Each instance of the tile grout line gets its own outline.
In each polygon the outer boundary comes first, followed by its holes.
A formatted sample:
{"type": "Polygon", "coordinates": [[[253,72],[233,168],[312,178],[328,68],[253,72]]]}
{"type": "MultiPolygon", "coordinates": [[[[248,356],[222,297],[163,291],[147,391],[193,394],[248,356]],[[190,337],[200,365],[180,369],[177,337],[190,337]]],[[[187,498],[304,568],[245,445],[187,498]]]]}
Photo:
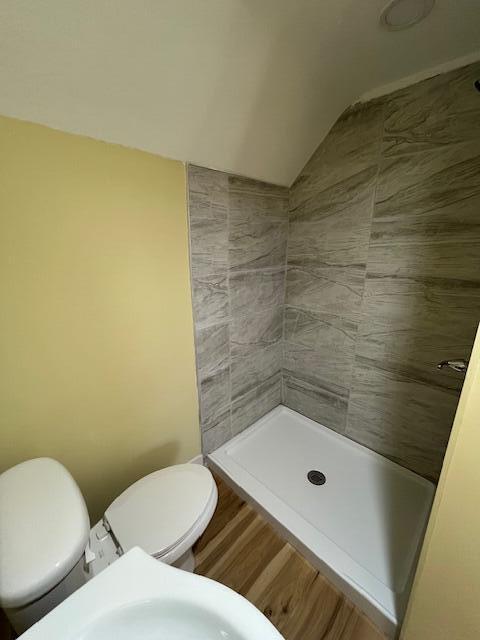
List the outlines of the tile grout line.
{"type": "Polygon", "coordinates": [[[385,135],[386,102],[384,99],[382,107],[381,122],[379,134],[377,157],[377,168],[373,192],[371,198],[371,209],[369,221],[368,248],[366,254],[365,269],[363,279],[362,293],[357,325],[355,333],[355,341],[350,376],[350,381],[348,391],[346,416],[345,421],[345,435],[347,434],[349,421],[350,409],[350,399],[353,382],[354,369],[357,356],[358,339],[358,335],[362,320],[362,310],[364,306],[365,292],[365,286],[367,278],[368,264],[372,239],[372,229],[380,171],[383,154],[383,146],[385,135]]]}
{"type": "Polygon", "coordinates": [[[227,203],[227,283],[228,305],[229,322],[228,335],[229,371],[229,432],[227,441],[233,437],[232,416],[232,406],[233,402],[232,397],[232,321],[231,295],[230,274],[230,196],[231,196],[229,175],[226,173],[227,203]]]}
{"type": "Polygon", "coordinates": [[[285,388],[285,377],[286,345],[286,321],[287,299],[287,287],[288,265],[290,230],[290,201],[291,187],[289,187],[287,197],[287,232],[286,243],[285,260],[284,283],[283,310],[282,337],[282,351],[281,374],[281,403],[285,405],[285,399],[286,395],[285,388]]]}
{"type": "MultiPolygon", "coordinates": [[[[207,318],[197,323],[192,293],[197,382],[197,393],[199,404],[199,418],[202,437],[217,426],[215,416],[228,411],[228,424],[226,431],[227,441],[233,437],[234,433],[233,423],[235,403],[248,398],[251,402],[255,402],[256,395],[264,390],[267,394],[270,383],[277,379],[281,398],[283,394],[282,381],[284,321],[288,232],[288,189],[283,189],[281,193],[265,193],[260,189],[243,189],[231,184],[231,176],[225,172],[218,172],[220,182],[214,184],[207,181],[205,195],[211,212],[217,190],[225,195],[226,199],[225,235],[226,269],[227,316],[222,318],[207,318]],[[255,326],[264,315],[267,322],[279,319],[279,338],[256,351],[260,354],[271,353],[274,349],[278,350],[278,370],[260,380],[255,385],[239,394],[238,398],[233,399],[233,327],[234,317],[232,313],[233,305],[233,292],[232,287],[236,277],[253,273],[261,277],[284,278],[279,283],[281,288],[277,290],[280,295],[274,304],[269,304],[259,310],[239,309],[238,319],[253,319],[255,326]],[[285,243],[285,255],[282,262],[263,267],[249,268],[232,268],[232,227],[233,221],[232,198],[238,198],[240,218],[248,221],[250,217],[250,199],[254,198],[252,205],[253,216],[258,215],[256,197],[262,198],[261,210],[264,210],[270,224],[281,225],[281,235],[285,243]],[[206,424],[202,417],[202,400],[204,400],[200,383],[202,375],[199,365],[198,338],[204,330],[214,330],[223,327],[227,333],[228,342],[225,369],[229,376],[226,392],[226,400],[206,424]],[[267,213],[279,202],[287,206],[287,219],[278,215],[270,217],[267,213]]],[[[198,252],[192,244],[190,205],[191,186],[187,163],[187,191],[190,259],[190,274],[193,279],[193,263],[198,252]]],[[[217,429],[215,439],[223,440],[222,433],[217,429]]]]}
{"type": "Polygon", "coordinates": [[[187,211],[187,226],[188,238],[189,260],[190,293],[192,316],[195,362],[196,381],[198,408],[198,416],[200,432],[200,447],[201,455],[204,456],[203,437],[203,428],[201,407],[202,403],[200,383],[200,373],[198,363],[198,352],[197,335],[198,325],[196,317],[193,290],[193,261],[194,251],[193,253],[191,226],[192,222],[190,204],[190,163],[184,163],[185,171],[185,184],[187,211]]]}
{"type": "MultiPolygon", "coordinates": [[[[255,397],[255,394],[277,375],[280,377],[280,395],[282,396],[282,375],[283,353],[281,353],[281,361],[279,371],[267,377],[256,385],[240,394],[237,398],[233,399],[232,384],[232,379],[230,374],[230,385],[231,409],[230,413],[231,419],[231,437],[234,437],[233,422],[233,407],[235,403],[250,396],[255,397]]],[[[230,265],[230,253],[228,262],[229,266],[228,280],[229,304],[231,305],[230,275],[257,274],[270,274],[275,275],[283,272],[284,276],[283,288],[285,289],[285,262],[281,265],[275,265],[267,267],[260,267],[253,269],[239,269],[231,272],[230,265]]],[[[263,313],[275,313],[277,307],[283,311],[283,306],[284,299],[277,305],[269,306],[257,312],[252,312],[256,315],[263,313]]],[[[233,192],[229,189],[228,226],[229,248],[230,250],[230,197],[233,192]]],[[[238,314],[240,318],[248,317],[252,314],[248,310],[247,312],[238,314]]],[[[277,345],[278,341],[261,349],[262,352],[277,345]]],[[[245,191],[237,189],[236,193],[238,196],[245,195],[245,191]]],[[[280,340],[281,344],[283,340],[283,312],[282,314],[282,337],[280,340]]],[[[230,368],[232,363],[231,348],[231,338],[230,341],[230,368]]],[[[272,199],[269,194],[263,195],[268,201],[272,199]]],[[[230,318],[233,319],[230,305],[230,318]]],[[[278,198],[285,198],[285,194],[278,198]]]]}

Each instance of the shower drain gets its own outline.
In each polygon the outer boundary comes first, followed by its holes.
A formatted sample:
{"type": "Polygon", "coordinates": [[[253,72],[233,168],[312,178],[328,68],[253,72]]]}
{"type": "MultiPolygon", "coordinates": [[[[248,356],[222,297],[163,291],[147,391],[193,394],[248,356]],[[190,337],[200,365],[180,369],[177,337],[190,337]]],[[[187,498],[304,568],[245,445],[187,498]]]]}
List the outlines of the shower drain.
{"type": "Polygon", "coordinates": [[[326,483],[326,476],[321,472],[317,470],[310,470],[307,474],[307,478],[309,482],[315,485],[322,485],[326,483]]]}

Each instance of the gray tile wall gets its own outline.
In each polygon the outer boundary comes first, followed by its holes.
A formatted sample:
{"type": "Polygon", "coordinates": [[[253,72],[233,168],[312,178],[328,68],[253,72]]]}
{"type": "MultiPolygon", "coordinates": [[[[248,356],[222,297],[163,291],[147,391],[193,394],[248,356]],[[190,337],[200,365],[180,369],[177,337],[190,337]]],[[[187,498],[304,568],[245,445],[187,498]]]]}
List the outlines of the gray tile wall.
{"type": "Polygon", "coordinates": [[[462,375],[435,367],[442,358],[468,357],[480,315],[480,96],[472,85],[480,75],[480,63],[412,86],[382,99],[352,108],[341,117],[294,183],[290,195],[290,219],[285,317],[284,404],[432,479],[437,479],[463,380],[462,375]]]}
{"type": "Polygon", "coordinates": [[[283,311],[285,291],[286,252],[288,221],[288,189],[190,165],[188,170],[192,287],[203,453],[208,453],[241,431],[281,402],[283,311]]]}

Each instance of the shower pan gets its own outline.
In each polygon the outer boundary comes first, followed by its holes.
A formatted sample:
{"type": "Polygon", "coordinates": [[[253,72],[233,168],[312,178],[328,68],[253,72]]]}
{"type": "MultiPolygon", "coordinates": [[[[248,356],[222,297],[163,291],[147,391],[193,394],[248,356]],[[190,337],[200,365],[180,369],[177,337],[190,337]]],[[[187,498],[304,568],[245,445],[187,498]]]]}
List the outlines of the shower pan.
{"type": "Polygon", "coordinates": [[[351,599],[389,638],[394,638],[403,617],[434,494],[434,485],[427,480],[362,446],[284,406],[280,405],[243,432],[209,455],[210,465],[279,528],[287,539],[303,553],[305,557],[351,599]]]}

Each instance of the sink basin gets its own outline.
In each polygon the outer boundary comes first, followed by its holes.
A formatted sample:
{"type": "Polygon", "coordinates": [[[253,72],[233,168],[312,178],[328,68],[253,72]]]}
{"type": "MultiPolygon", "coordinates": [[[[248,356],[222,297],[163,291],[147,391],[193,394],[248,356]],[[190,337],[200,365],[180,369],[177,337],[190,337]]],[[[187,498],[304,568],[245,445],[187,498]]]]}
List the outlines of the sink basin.
{"type": "Polygon", "coordinates": [[[201,607],[196,607],[181,601],[168,600],[164,601],[157,599],[133,604],[124,608],[110,612],[96,621],[79,636],[79,640],[132,640],[132,638],[150,638],[210,640],[243,640],[247,637],[243,632],[240,636],[226,620],[220,616],[205,612],[201,607]]]}
{"type": "Polygon", "coordinates": [[[21,636],[23,640],[283,640],[281,636],[272,624],[251,604],[244,598],[221,584],[204,577],[189,573],[159,562],[138,548],[134,548],[72,595],[21,636]]]}

